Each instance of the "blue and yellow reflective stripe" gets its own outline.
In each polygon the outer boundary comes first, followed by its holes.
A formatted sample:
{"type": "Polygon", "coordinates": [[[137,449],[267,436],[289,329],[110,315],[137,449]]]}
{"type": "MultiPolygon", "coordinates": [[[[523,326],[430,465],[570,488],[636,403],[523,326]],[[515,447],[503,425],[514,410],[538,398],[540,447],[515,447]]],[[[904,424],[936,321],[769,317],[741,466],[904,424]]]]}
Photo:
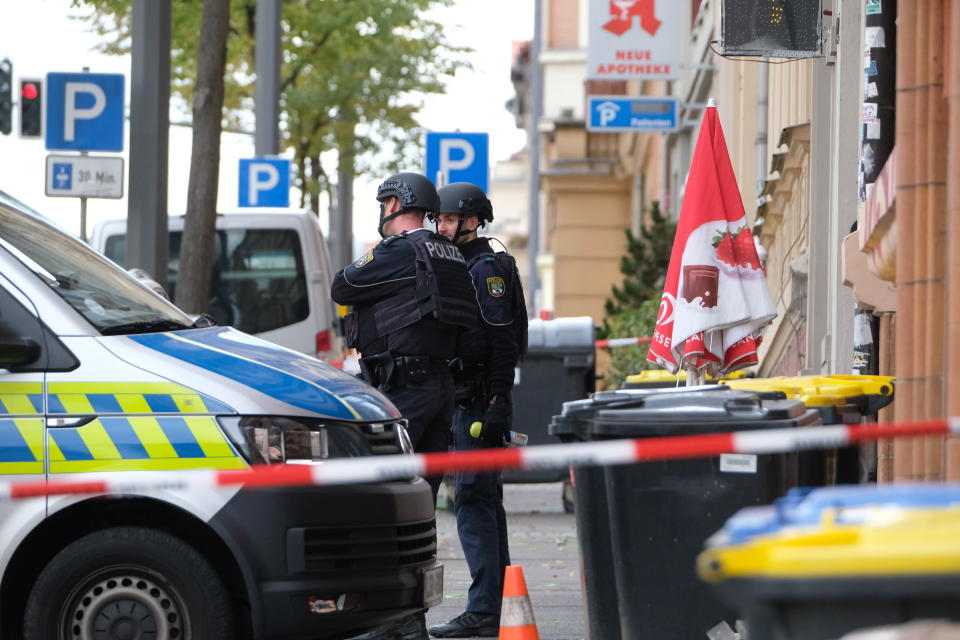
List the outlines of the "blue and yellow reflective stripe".
{"type": "MultiPolygon", "coordinates": [[[[175,383],[63,382],[53,382],[48,385],[48,403],[47,412],[52,415],[157,414],[216,414],[235,413],[230,407],[217,400],[175,383]]],[[[27,415],[43,414],[42,383],[0,383],[0,416],[27,415]]]]}
{"type": "Polygon", "coordinates": [[[215,418],[206,416],[115,417],[99,418],[79,427],[57,427],[48,430],[51,473],[64,473],[98,471],[169,470],[206,468],[215,469],[246,469],[247,465],[226,440],[215,418]]]}
{"type": "Polygon", "coordinates": [[[42,382],[9,382],[0,384],[0,415],[37,415],[43,413],[42,398],[42,382]]]}
{"type": "Polygon", "coordinates": [[[43,474],[43,448],[42,441],[44,426],[43,420],[36,418],[18,418],[14,419],[0,419],[0,475],[43,474]]]}

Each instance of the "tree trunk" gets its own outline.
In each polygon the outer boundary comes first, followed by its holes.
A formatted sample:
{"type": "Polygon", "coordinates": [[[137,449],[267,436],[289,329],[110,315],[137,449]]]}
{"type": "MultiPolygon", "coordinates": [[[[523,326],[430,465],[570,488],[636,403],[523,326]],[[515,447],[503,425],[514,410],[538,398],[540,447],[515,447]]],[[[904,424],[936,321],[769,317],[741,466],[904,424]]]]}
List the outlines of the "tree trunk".
{"type": "Polygon", "coordinates": [[[199,314],[207,310],[212,269],[220,159],[220,141],[224,95],[224,79],[229,21],[229,0],[204,0],[198,57],[197,78],[193,101],[193,129],[191,162],[188,186],[187,208],[181,247],[176,292],[176,304],[188,313],[199,314]]]}
{"type": "Polygon", "coordinates": [[[325,190],[329,192],[329,186],[324,179],[325,177],[322,167],[319,153],[311,160],[313,184],[309,195],[310,209],[319,216],[320,210],[320,196],[321,190],[325,190]]]}
{"type": "Polygon", "coordinates": [[[307,195],[308,191],[308,182],[310,178],[307,172],[307,164],[305,159],[302,154],[297,154],[297,162],[299,179],[300,199],[300,208],[306,208],[307,195]]]}

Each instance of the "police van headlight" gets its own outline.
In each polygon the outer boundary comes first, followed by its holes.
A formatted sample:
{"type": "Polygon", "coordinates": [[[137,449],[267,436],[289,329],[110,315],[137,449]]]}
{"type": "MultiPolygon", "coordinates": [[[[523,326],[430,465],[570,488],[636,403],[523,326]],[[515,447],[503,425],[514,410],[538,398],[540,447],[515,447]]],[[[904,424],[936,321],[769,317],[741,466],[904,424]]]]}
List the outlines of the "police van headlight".
{"type": "Polygon", "coordinates": [[[369,456],[373,454],[369,439],[363,432],[364,425],[267,416],[249,416],[245,417],[220,417],[220,422],[233,443],[251,464],[269,464],[320,461],[337,458],[369,456]]]}

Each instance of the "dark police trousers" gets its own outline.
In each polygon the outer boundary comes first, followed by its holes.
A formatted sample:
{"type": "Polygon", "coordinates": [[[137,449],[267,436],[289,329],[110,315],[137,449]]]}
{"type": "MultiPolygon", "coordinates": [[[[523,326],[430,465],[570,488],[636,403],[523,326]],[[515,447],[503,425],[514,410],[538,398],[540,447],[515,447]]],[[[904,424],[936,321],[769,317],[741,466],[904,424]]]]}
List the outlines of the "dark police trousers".
{"type": "MultiPolygon", "coordinates": [[[[449,449],[451,421],[453,410],[454,387],[453,376],[445,365],[431,366],[430,375],[421,383],[410,382],[404,387],[392,390],[386,394],[408,422],[408,431],[416,453],[445,452],[449,449]]],[[[425,478],[431,487],[435,504],[439,488],[442,483],[442,475],[425,478]]]]}
{"type": "MultiPolygon", "coordinates": [[[[510,564],[505,511],[503,507],[503,486],[501,472],[456,472],[455,477],[455,511],[459,537],[472,579],[469,589],[466,611],[500,615],[503,589],[504,568],[510,564]]],[[[454,450],[482,449],[486,447],[482,440],[473,438],[468,431],[474,421],[482,421],[488,402],[486,398],[478,398],[457,403],[454,409],[453,428],[454,450]]]]}

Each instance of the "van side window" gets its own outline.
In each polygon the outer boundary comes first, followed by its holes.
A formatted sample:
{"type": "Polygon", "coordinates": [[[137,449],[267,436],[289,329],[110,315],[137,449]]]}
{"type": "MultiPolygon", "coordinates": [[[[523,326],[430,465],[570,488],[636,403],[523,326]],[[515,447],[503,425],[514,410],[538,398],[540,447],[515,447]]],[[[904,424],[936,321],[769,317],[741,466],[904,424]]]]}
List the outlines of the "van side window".
{"type": "MultiPolygon", "coordinates": [[[[217,231],[214,248],[214,268],[211,276],[210,293],[207,312],[221,325],[229,325],[250,334],[266,332],[306,320],[309,315],[309,291],[299,236],[296,231],[287,229],[229,229],[217,231]]],[[[169,252],[168,291],[174,300],[179,267],[179,256],[182,232],[170,232],[169,252]]],[[[107,237],[104,247],[106,256],[125,267],[125,235],[107,237]]]]}
{"type": "Polygon", "coordinates": [[[28,366],[15,368],[16,372],[61,371],[71,371],[80,364],[73,355],[47,327],[15,298],[0,286],[0,331],[8,331],[18,338],[31,339],[41,346],[41,356],[28,366]]]}

